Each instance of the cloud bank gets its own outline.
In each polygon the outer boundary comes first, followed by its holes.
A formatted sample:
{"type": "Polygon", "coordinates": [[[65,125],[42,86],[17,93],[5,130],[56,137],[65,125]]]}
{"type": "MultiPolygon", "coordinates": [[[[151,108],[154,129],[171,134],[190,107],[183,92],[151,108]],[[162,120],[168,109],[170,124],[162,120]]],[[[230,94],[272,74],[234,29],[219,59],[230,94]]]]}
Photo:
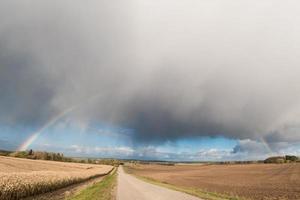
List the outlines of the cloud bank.
{"type": "MultiPolygon", "coordinates": [[[[0,123],[13,125],[32,126],[40,126],[50,119],[72,106],[79,107],[68,116],[79,121],[108,123],[126,127],[134,130],[133,139],[136,143],[149,144],[156,144],[187,137],[202,136],[221,136],[254,142],[248,148],[256,142],[264,141],[274,150],[279,149],[278,145],[300,142],[300,85],[299,50],[300,40],[298,36],[300,19],[298,12],[299,3],[295,1],[286,2],[269,0],[244,2],[214,0],[214,1],[140,1],[87,1],[51,0],[40,2],[29,0],[23,1],[0,1],[0,123]]],[[[240,144],[234,151],[244,151],[246,144],[240,144]]]]}
{"type": "Polygon", "coordinates": [[[96,157],[130,159],[155,160],[180,161],[232,161],[241,160],[245,161],[250,160],[263,160],[268,157],[278,155],[288,155],[290,154],[295,155],[299,155],[300,153],[299,149],[295,146],[291,146],[291,144],[289,148],[278,148],[276,153],[270,152],[260,143],[249,140],[241,140],[238,144],[233,150],[229,149],[218,149],[214,148],[202,149],[201,148],[197,151],[193,152],[181,151],[177,152],[173,152],[164,150],[164,151],[154,146],[145,146],[137,148],[132,148],[127,146],[113,147],[94,147],[73,145],[67,149],[63,149],[68,155],[77,156],[92,156],[96,157]]]}

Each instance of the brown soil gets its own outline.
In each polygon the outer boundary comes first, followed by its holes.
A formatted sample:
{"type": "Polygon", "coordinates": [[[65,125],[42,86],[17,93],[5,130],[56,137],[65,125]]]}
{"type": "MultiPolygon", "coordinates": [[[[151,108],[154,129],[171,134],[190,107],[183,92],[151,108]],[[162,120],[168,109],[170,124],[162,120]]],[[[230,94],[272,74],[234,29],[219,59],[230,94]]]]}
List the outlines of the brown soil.
{"type": "Polygon", "coordinates": [[[244,198],[256,200],[262,199],[267,200],[283,200],[287,199],[292,200],[300,200],[300,164],[247,164],[241,165],[235,164],[237,165],[177,165],[173,166],[153,165],[135,165],[129,166],[132,172],[137,175],[153,178],[160,181],[183,187],[199,188],[203,190],[233,195],[237,195],[244,198]]]}

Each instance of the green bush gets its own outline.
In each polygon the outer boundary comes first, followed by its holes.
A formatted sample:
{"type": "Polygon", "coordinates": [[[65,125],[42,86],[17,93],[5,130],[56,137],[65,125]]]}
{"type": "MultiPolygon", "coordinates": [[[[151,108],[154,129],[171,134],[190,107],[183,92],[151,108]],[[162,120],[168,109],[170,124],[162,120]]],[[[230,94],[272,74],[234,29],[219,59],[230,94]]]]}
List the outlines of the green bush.
{"type": "Polygon", "coordinates": [[[284,156],[280,156],[270,157],[264,160],[264,163],[287,163],[296,162],[298,161],[298,157],[293,155],[288,155],[284,156]]]}
{"type": "Polygon", "coordinates": [[[294,162],[298,160],[298,157],[296,156],[290,155],[286,155],[285,158],[287,161],[291,161],[294,162]]]}

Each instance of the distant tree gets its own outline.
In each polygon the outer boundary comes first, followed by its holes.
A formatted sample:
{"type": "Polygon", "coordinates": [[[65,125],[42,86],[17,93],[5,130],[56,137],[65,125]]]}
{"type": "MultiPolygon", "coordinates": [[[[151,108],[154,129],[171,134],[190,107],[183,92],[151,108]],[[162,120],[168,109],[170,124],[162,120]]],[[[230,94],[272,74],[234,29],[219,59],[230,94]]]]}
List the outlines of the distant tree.
{"type": "Polygon", "coordinates": [[[284,163],[285,161],[285,157],[277,156],[275,157],[270,157],[264,160],[264,163],[284,163]]]}
{"type": "Polygon", "coordinates": [[[286,160],[294,162],[298,160],[298,157],[293,155],[286,155],[285,158],[286,160]]]}
{"type": "Polygon", "coordinates": [[[33,155],[33,150],[31,148],[28,153],[28,155],[33,155]]]}

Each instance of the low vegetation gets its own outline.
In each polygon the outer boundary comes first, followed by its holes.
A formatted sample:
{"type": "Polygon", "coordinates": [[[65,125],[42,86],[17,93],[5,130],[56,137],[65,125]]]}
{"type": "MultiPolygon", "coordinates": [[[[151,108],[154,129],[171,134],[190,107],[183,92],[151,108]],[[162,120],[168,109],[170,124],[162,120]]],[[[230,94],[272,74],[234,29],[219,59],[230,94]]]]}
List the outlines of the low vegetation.
{"type": "Polygon", "coordinates": [[[287,155],[285,156],[280,156],[270,157],[264,160],[264,163],[275,163],[279,164],[282,163],[286,163],[299,162],[300,161],[298,157],[293,155],[287,155]]]}
{"type": "Polygon", "coordinates": [[[10,153],[8,156],[20,158],[34,159],[37,160],[47,160],[58,161],[71,162],[72,160],[71,158],[63,157],[65,156],[61,153],[47,152],[36,151],[30,150],[28,151],[18,151],[10,153]]]}
{"type": "Polygon", "coordinates": [[[0,151],[0,156],[9,156],[9,154],[13,153],[11,151],[1,150],[0,151]]]}
{"type": "Polygon", "coordinates": [[[25,151],[17,151],[13,152],[13,151],[0,150],[0,156],[6,156],[13,157],[30,159],[37,160],[49,160],[54,161],[71,162],[78,163],[97,164],[117,166],[118,166],[122,163],[120,160],[114,159],[107,159],[87,158],[77,158],[65,157],[64,154],[60,153],[51,152],[39,151],[35,151],[31,150],[25,151]]]}
{"type": "Polygon", "coordinates": [[[101,181],[85,189],[78,194],[73,197],[69,198],[68,200],[114,200],[115,198],[115,196],[114,191],[116,187],[117,175],[116,168],[113,172],[108,175],[101,181]]]}
{"type": "Polygon", "coordinates": [[[90,179],[94,177],[106,175],[112,170],[113,166],[101,165],[94,165],[70,163],[57,162],[53,161],[47,161],[29,160],[16,158],[0,157],[0,200],[15,200],[34,195],[58,189],[72,184],[81,182],[90,179]]]}

